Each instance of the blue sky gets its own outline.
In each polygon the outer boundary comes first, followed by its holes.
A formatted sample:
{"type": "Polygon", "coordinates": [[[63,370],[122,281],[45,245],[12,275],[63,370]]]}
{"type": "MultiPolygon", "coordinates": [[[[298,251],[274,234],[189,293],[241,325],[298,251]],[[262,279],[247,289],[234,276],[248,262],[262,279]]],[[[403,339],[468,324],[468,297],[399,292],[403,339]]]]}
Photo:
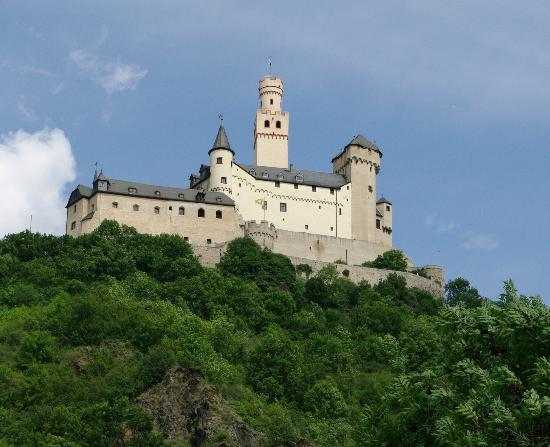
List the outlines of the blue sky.
{"type": "Polygon", "coordinates": [[[284,108],[291,113],[290,160],[299,167],[330,172],[330,160],[358,131],[378,143],[384,153],[378,189],[394,203],[394,244],[408,253],[417,264],[443,264],[448,278],[464,276],[486,296],[498,297],[504,280],[512,277],[521,293],[540,294],[550,303],[549,269],[550,229],[550,33],[550,4],[546,1],[367,1],[311,2],[188,1],[0,1],[0,171],[13,193],[1,193],[2,209],[13,209],[14,218],[0,218],[0,232],[26,228],[27,214],[32,211],[36,230],[62,232],[62,202],[77,183],[90,184],[96,160],[108,176],[167,185],[188,186],[188,175],[208,160],[207,152],[215,138],[219,113],[223,113],[230,141],[241,161],[252,162],[252,128],[257,101],[257,80],[267,72],[267,57],[273,57],[273,69],[285,82],[284,108]],[[24,189],[26,208],[22,210],[14,199],[24,189]]]}

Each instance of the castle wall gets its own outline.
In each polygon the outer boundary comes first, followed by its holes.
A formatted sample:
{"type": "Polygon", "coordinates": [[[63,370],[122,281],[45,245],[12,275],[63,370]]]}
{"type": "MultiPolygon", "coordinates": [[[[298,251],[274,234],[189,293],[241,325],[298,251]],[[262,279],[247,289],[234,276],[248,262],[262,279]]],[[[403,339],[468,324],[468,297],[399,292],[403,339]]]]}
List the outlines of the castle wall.
{"type": "MultiPolygon", "coordinates": [[[[443,283],[437,283],[436,281],[408,272],[400,272],[380,269],[346,265],[334,264],[338,272],[342,274],[346,269],[348,273],[347,278],[356,283],[366,280],[369,284],[374,285],[386,279],[390,273],[394,273],[405,278],[408,287],[415,287],[428,291],[437,297],[443,297],[444,293],[444,288],[443,283]]],[[[288,257],[294,265],[305,264],[309,265],[312,269],[312,274],[316,273],[328,264],[327,263],[298,257],[288,257]]]]}
{"type": "MultiPolygon", "coordinates": [[[[348,265],[333,264],[339,273],[343,276],[346,269],[348,273],[347,278],[356,283],[366,280],[369,284],[374,285],[386,279],[390,273],[395,273],[405,279],[408,287],[415,287],[429,292],[438,297],[443,297],[444,293],[444,282],[437,280],[425,278],[409,272],[398,272],[387,270],[348,265]]],[[[203,246],[193,245],[193,250],[202,265],[208,267],[214,267],[218,264],[226,249],[227,244],[220,244],[217,246],[203,246]]],[[[288,256],[293,265],[306,264],[312,268],[312,274],[315,274],[324,267],[332,263],[295,256],[288,256]]],[[[442,278],[442,269],[437,266],[428,266],[439,270],[442,278]]]]}
{"type": "Polygon", "coordinates": [[[233,165],[232,198],[235,202],[237,212],[241,214],[244,221],[254,220],[258,222],[264,220],[275,225],[278,229],[315,234],[351,238],[351,184],[345,185],[339,191],[335,189],[330,194],[330,188],[324,188],[317,186],[315,192],[310,185],[299,184],[296,190],[294,184],[281,182],[279,187],[275,187],[275,180],[257,180],[235,163],[233,165]],[[280,212],[280,203],[286,203],[287,212],[280,212]],[[262,206],[262,200],[267,201],[267,208],[264,213],[262,206]]]}
{"type": "MultiPolygon", "coordinates": [[[[118,223],[134,227],[138,232],[152,234],[177,234],[193,242],[205,244],[209,238],[212,244],[229,241],[243,236],[243,227],[239,216],[232,206],[227,206],[198,202],[189,202],[161,200],[104,193],[97,193],[89,201],[89,210],[93,203],[95,209],[93,217],[82,222],[81,228],[76,232],[69,231],[68,234],[75,236],[87,233],[98,227],[103,220],[109,219],[116,220],[118,223]],[[198,217],[199,208],[205,209],[205,218],[198,217]],[[216,211],[222,211],[222,219],[216,218],[216,211]],[[184,207],[184,215],[179,214],[179,207],[184,207]],[[138,211],[133,210],[134,205],[140,206],[138,211]],[[159,207],[159,213],[155,214],[155,207],[159,207]],[[118,207],[112,206],[115,201],[118,207]]],[[[80,200],[77,205],[84,201],[80,200]]]]}
{"type": "Polygon", "coordinates": [[[305,258],[325,262],[333,262],[339,259],[345,261],[349,265],[359,265],[366,261],[374,260],[378,255],[382,254],[390,248],[381,244],[360,240],[346,239],[300,232],[293,232],[278,229],[274,245],[273,251],[289,256],[305,258]]]}

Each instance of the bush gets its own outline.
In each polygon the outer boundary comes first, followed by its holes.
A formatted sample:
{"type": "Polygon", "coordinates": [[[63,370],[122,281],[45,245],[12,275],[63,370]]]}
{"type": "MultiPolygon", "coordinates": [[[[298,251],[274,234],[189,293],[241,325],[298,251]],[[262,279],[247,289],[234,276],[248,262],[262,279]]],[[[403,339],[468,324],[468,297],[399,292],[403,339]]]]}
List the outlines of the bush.
{"type": "Polygon", "coordinates": [[[365,267],[370,267],[398,271],[407,271],[407,260],[403,252],[399,250],[392,249],[387,251],[381,255],[380,255],[373,261],[366,261],[361,265],[365,267]]]}

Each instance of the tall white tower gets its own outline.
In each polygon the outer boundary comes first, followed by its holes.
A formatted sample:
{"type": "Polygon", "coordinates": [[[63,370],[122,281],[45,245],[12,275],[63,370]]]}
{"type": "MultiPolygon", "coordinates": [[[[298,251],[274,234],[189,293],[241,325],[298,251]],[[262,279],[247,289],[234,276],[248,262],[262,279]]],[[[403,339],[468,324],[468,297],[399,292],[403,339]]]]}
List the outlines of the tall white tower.
{"type": "Polygon", "coordinates": [[[288,145],[289,123],[289,112],[282,112],[283,82],[279,76],[265,76],[259,80],[259,93],[260,105],[256,113],[254,129],[254,141],[255,165],[277,167],[288,169],[288,145]]]}

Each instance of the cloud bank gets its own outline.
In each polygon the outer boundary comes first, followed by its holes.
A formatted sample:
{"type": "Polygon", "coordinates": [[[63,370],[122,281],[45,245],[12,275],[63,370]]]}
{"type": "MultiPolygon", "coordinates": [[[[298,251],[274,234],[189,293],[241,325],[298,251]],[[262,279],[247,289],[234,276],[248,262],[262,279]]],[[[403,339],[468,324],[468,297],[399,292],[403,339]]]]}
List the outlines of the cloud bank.
{"type": "Polygon", "coordinates": [[[140,65],[123,63],[118,58],[114,60],[103,60],[99,58],[93,53],[82,50],[77,50],[69,53],[69,59],[78,67],[80,72],[106,91],[110,94],[117,92],[128,90],[134,90],[142,79],[146,76],[147,70],[140,67],[140,65]]]}
{"type": "Polygon", "coordinates": [[[29,228],[31,213],[33,217],[33,230],[46,233],[60,234],[64,232],[65,218],[65,201],[64,186],[75,179],[75,162],[69,141],[61,129],[45,129],[31,134],[22,130],[5,135],[0,135],[0,211],[0,237],[10,233],[22,231],[29,228]]]}

